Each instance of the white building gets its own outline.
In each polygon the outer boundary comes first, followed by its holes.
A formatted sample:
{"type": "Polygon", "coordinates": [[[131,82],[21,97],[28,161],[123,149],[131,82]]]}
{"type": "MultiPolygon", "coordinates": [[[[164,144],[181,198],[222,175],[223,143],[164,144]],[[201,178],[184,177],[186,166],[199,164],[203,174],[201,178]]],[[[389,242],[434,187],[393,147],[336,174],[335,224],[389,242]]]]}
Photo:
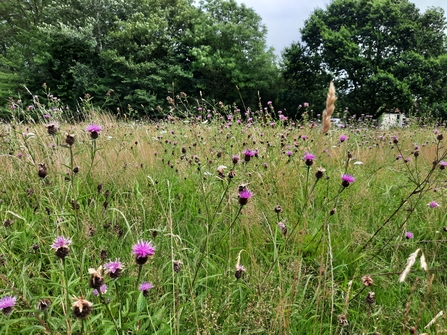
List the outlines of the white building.
{"type": "Polygon", "coordinates": [[[386,130],[395,127],[403,127],[405,119],[405,114],[401,113],[383,113],[379,120],[379,124],[380,128],[386,130]]]}

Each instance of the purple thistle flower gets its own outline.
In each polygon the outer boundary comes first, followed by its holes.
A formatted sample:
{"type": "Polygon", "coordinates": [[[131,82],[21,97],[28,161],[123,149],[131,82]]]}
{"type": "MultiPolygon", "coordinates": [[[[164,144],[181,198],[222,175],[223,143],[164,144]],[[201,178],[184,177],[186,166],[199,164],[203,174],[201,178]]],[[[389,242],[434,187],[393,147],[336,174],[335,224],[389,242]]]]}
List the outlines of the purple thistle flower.
{"type": "Polygon", "coordinates": [[[252,192],[251,192],[246,188],[245,188],[239,192],[239,204],[242,206],[246,205],[248,203],[248,199],[252,197],[253,196],[252,192]]]}
{"type": "Polygon", "coordinates": [[[244,159],[246,162],[250,161],[251,157],[253,157],[257,154],[255,153],[257,152],[248,149],[244,150],[243,155],[244,153],[244,159]]]}
{"type": "Polygon", "coordinates": [[[437,202],[433,201],[432,201],[427,205],[431,208],[435,208],[440,206],[437,202]]]}
{"type": "Polygon", "coordinates": [[[136,260],[137,264],[142,265],[146,263],[148,259],[148,257],[154,255],[155,251],[155,248],[151,242],[148,242],[140,240],[136,244],[132,246],[132,253],[136,256],[136,260]]]}
{"type": "Polygon", "coordinates": [[[93,132],[97,132],[97,133],[101,132],[102,128],[102,127],[96,124],[91,124],[87,126],[85,130],[88,132],[92,133],[93,132]]]}
{"type": "Polygon", "coordinates": [[[18,298],[11,296],[6,296],[0,299],[0,309],[4,315],[8,315],[11,314],[16,302],[16,299],[18,298]]]}
{"type": "Polygon", "coordinates": [[[119,258],[115,259],[117,260],[104,264],[104,268],[107,274],[108,272],[110,276],[112,278],[118,278],[121,274],[121,273],[124,268],[124,264],[120,262],[119,258]]]}
{"type": "Polygon", "coordinates": [[[291,155],[292,157],[293,152],[289,150],[289,151],[286,152],[286,155],[290,157],[291,155]]]}
{"type": "Polygon", "coordinates": [[[344,187],[348,187],[351,183],[355,182],[355,178],[351,175],[345,174],[344,175],[343,174],[341,178],[342,180],[342,186],[344,187]]]}
{"type": "Polygon", "coordinates": [[[85,130],[90,133],[90,135],[92,139],[97,139],[102,129],[102,127],[96,124],[91,124],[87,126],[85,130]]]}
{"type": "Polygon", "coordinates": [[[304,158],[303,158],[305,162],[306,165],[310,167],[310,166],[314,164],[313,163],[315,159],[315,155],[314,155],[310,153],[305,153],[304,158]]]}
{"type": "MultiPolygon", "coordinates": [[[[101,294],[105,294],[107,291],[107,286],[108,285],[104,284],[100,286],[100,292],[101,294]]],[[[93,292],[94,295],[97,296],[99,295],[99,293],[97,289],[94,289],[93,292]]]]}
{"type": "Polygon", "coordinates": [[[51,249],[53,249],[57,250],[61,248],[68,248],[69,245],[72,244],[72,240],[69,239],[64,237],[65,236],[59,236],[57,237],[56,237],[52,245],[51,244],[51,249]]]}
{"type": "Polygon", "coordinates": [[[443,161],[440,161],[439,164],[441,170],[445,169],[447,166],[447,162],[443,161]]]}
{"type": "Polygon", "coordinates": [[[340,142],[344,142],[347,138],[347,136],[345,135],[340,135],[340,139],[339,137],[340,141],[340,142]]]}
{"type": "Polygon", "coordinates": [[[405,233],[405,238],[408,239],[412,239],[414,236],[415,235],[411,232],[409,231],[405,233]]]}
{"type": "Polygon", "coordinates": [[[152,283],[146,282],[144,282],[139,285],[139,290],[144,294],[142,295],[147,296],[150,289],[152,289],[154,287],[152,283]]]}

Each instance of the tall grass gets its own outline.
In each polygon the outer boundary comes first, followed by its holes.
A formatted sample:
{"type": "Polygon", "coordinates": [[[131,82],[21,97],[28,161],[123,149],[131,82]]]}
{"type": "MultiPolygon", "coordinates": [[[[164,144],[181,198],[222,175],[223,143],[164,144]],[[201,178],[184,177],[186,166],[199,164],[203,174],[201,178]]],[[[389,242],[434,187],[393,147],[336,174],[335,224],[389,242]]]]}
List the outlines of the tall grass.
{"type": "Polygon", "coordinates": [[[445,186],[446,174],[443,163],[446,153],[444,126],[383,131],[357,119],[345,129],[334,129],[322,136],[319,124],[313,121],[294,123],[276,113],[272,105],[246,114],[230,107],[207,104],[192,107],[181,97],[186,115],[193,109],[203,115],[179,119],[172,116],[157,122],[130,122],[94,112],[83,123],[68,123],[54,115],[34,123],[14,122],[1,125],[0,155],[0,212],[3,224],[0,228],[0,296],[17,298],[13,309],[2,308],[1,334],[253,334],[384,334],[416,332],[442,333],[446,327],[440,314],[447,302],[445,268],[445,186]],[[141,265],[131,249],[138,241],[152,242],[156,253],[141,265]],[[99,267],[118,259],[124,264],[121,276],[113,278],[99,267]],[[398,280],[414,252],[424,256],[427,269],[421,269],[417,262],[408,269],[404,280],[398,280]],[[56,247],[50,248],[58,235],[74,242],[67,245],[68,254],[61,258],[56,247]],[[93,294],[92,276],[107,285],[106,292],[93,294]],[[96,140],[86,128],[91,123],[102,127],[96,140]],[[56,122],[57,133],[49,134],[50,122],[56,122]],[[342,180],[343,174],[355,177],[346,185],[342,180]],[[146,290],[139,289],[144,281],[154,286],[146,290]],[[253,196],[244,199],[243,190],[249,190],[253,196]]]}

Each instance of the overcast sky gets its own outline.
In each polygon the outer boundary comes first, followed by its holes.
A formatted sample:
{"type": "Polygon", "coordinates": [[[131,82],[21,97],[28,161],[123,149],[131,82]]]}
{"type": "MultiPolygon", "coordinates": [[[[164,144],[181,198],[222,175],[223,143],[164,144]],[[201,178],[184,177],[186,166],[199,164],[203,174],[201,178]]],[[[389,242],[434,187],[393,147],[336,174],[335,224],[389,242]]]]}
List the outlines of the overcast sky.
{"type": "MultiPolygon", "coordinates": [[[[299,30],[303,25],[305,20],[310,17],[315,8],[326,8],[326,4],[331,2],[328,0],[235,0],[239,3],[244,3],[249,7],[254,9],[262,18],[263,22],[267,27],[268,31],[267,38],[267,45],[275,48],[275,53],[279,56],[283,48],[300,39],[299,30]]],[[[416,4],[423,12],[429,7],[442,7],[447,14],[447,0],[413,0],[412,2],[416,4]]]]}

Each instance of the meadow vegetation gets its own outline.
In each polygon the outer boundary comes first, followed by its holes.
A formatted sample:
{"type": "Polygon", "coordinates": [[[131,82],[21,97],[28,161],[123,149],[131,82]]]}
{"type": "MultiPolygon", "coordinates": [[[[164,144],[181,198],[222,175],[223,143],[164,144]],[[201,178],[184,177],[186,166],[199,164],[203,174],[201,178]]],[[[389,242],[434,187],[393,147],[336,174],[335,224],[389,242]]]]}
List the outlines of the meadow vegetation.
{"type": "Polygon", "coordinates": [[[346,128],[331,129],[324,136],[319,120],[288,121],[270,102],[253,111],[180,97],[174,104],[189,117],[170,116],[158,121],[119,120],[86,104],[84,122],[74,122],[59,110],[38,103],[33,111],[37,119],[27,119],[28,108],[17,103],[11,122],[0,124],[0,212],[2,223],[0,230],[0,333],[5,334],[350,334],[443,333],[447,327],[441,313],[447,304],[445,265],[445,214],[446,151],[445,125],[425,120],[413,120],[403,129],[380,130],[367,115],[346,117],[346,128]]]}

